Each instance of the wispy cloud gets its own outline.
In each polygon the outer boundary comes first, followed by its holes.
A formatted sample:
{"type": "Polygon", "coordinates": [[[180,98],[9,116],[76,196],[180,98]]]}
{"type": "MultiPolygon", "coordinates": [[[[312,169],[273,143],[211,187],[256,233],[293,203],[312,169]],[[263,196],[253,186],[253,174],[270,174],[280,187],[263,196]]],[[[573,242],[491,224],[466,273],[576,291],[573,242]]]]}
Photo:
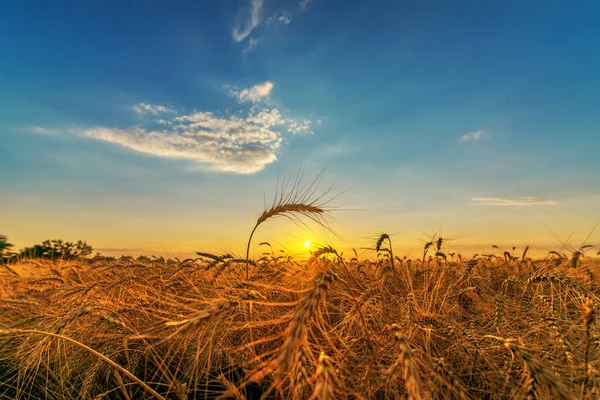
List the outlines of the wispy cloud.
{"type": "Polygon", "coordinates": [[[52,130],[38,126],[31,126],[33,127],[29,127],[29,131],[40,135],[48,135],[52,134],[52,130]]]}
{"type": "Polygon", "coordinates": [[[284,11],[281,14],[277,15],[267,18],[265,22],[267,26],[268,25],[272,25],[277,23],[285,25],[289,25],[292,22],[290,13],[284,11]]]}
{"type": "Polygon", "coordinates": [[[255,49],[262,41],[262,39],[250,38],[248,42],[248,44],[244,50],[245,53],[249,52],[255,49]]]}
{"type": "Polygon", "coordinates": [[[170,108],[165,107],[160,105],[153,105],[145,103],[138,103],[132,107],[135,112],[139,114],[147,114],[158,115],[162,113],[175,113],[176,111],[170,108]]]}
{"type": "MultiPolygon", "coordinates": [[[[254,87],[240,91],[238,98],[253,102],[251,107],[242,110],[241,114],[225,115],[207,111],[195,111],[191,113],[168,116],[161,114],[161,118],[152,119],[143,127],[137,126],[124,129],[100,126],[76,131],[79,135],[125,147],[138,152],[159,157],[188,160],[215,171],[248,174],[259,172],[267,165],[277,160],[277,152],[284,142],[284,134],[310,133],[311,120],[298,120],[292,117],[284,117],[278,108],[254,103],[268,95],[274,86],[271,82],[265,82],[254,87]]],[[[149,104],[143,109],[154,110],[158,107],[149,104]]]]}
{"type": "Polygon", "coordinates": [[[299,3],[300,7],[305,8],[310,4],[314,2],[316,0],[301,0],[299,3]]]}
{"type": "Polygon", "coordinates": [[[559,203],[554,200],[550,200],[533,197],[518,197],[516,198],[472,198],[473,201],[484,204],[498,206],[524,206],[547,205],[554,205],[559,203]]]}
{"type": "Polygon", "coordinates": [[[263,5],[263,0],[251,0],[249,16],[240,20],[233,30],[232,34],[233,38],[236,42],[240,42],[250,35],[253,30],[260,25],[261,21],[261,12],[263,5]]]}
{"type": "MultiPolygon", "coordinates": [[[[264,14],[269,14],[265,11],[264,0],[249,0],[249,7],[245,8],[243,17],[239,18],[232,31],[232,37],[235,42],[242,42],[252,34],[254,30],[262,26],[270,26],[279,24],[288,25],[292,22],[292,15],[294,12],[288,8],[287,10],[272,12],[270,16],[264,17],[264,14]]],[[[254,49],[263,40],[255,38],[250,38],[249,44],[244,48],[244,52],[248,52],[254,49]]],[[[309,4],[316,0],[302,0],[297,3],[302,9],[306,8],[309,4]]]]}
{"type": "Polygon", "coordinates": [[[230,95],[238,100],[239,103],[249,102],[256,103],[263,100],[266,100],[274,87],[273,83],[269,81],[265,81],[254,86],[250,88],[244,89],[240,91],[234,90],[236,89],[230,91],[230,95]]]}
{"type": "Polygon", "coordinates": [[[291,23],[291,19],[290,16],[285,13],[281,15],[276,19],[276,21],[286,25],[288,25],[291,23]]]}
{"type": "Polygon", "coordinates": [[[475,141],[481,139],[484,134],[485,133],[481,130],[476,131],[472,132],[463,135],[460,139],[460,141],[475,141]]]}

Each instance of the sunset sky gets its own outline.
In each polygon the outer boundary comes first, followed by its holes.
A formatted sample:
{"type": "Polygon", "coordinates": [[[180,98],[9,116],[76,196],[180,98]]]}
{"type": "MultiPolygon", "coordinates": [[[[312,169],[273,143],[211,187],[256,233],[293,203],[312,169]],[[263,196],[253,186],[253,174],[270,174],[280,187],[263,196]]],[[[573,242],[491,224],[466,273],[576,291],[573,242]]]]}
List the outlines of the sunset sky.
{"type": "MultiPolygon", "coordinates": [[[[341,249],[369,247],[380,232],[391,233],[397,255],[414,254],[436,231],[449,239],[450,251],[489,249],[492,244],[554,250],[570,237],[573,248],[582,244],[600,218],[600,1],[362,1],[346,0],[66,1],[7,0],[0,8],[0,232],[19,248],[50,238],[83,239],[104,253],[183,255],[198,251],[232,251],[242,254],[249,232],[283,176],[292,177],[304,166],[306,182],[325,169],[322,190],[339,180],[332,205],[336,237],[297,226],[282,218],[259,227],[254,238],[302,255],[305,241],[329,243],[341,249]]],[[[590,244],[600,243],[600,227],[587,239],[590,244]]]]}

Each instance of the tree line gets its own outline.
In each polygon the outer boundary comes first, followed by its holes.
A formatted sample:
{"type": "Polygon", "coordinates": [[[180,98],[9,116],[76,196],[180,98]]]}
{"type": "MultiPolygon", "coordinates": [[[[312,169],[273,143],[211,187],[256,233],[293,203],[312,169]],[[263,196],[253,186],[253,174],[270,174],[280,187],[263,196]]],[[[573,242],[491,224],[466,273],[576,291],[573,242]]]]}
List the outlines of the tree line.
{"type": "Polygon", "coordinates": [[[25,258],[37,258],[55,260],[61,259],[64,260],[71,260],[90,255],[93,251],[93,247],[84,241],[80,240],[76,242],[65,241],[58,239],[45,240],[40,244],[36,244],[30,247],[26,247],[18,252],[13,251],[14,245],[10,243],[5,235],[0,235],[0,262],[10,262],[25,258]]]}

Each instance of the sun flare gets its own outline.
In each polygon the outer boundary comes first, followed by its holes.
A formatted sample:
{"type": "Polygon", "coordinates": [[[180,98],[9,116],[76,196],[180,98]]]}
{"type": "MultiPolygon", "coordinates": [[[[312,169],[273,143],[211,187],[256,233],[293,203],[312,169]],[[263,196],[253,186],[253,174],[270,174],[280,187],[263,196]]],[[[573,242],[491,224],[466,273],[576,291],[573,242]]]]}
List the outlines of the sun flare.
{"type": "Polygon", "coordinates": [[[310,241],[306,241],[304,244],[305,247],[308,248],[312,245],[311,244],[310,241]]]}

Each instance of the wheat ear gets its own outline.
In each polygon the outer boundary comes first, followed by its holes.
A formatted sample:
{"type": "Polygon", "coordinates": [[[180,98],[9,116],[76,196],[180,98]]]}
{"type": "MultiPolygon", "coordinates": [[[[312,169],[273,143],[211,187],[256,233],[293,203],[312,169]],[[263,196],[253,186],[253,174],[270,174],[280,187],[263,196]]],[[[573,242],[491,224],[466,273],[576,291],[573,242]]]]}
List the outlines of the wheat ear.
{"type": "Polygon", "coordinates": [[[319,358],[316,374],[316,384],[312,395],[309,400],[334,400],[335,398],[333,382],[335,378],[335,371],[330,358],[322,351],[319,358]]]}
{"type": "Polygon", "coordinates": [[[397,359],[386,372],[386,376],[388,380],[395,378],[401,370],[409,400],[421,400],[421,397],[419,381],[419,374],[412,350],[410,346],[408,338],[401,332],[400,326],[396,324],[391,324],[390,331],[394,336],[399,345],[400,353],[397,359]]]}
{"type": "MultiPolygon", "coordinates": [[[[329,229],[327,204],[332,198],[326,199],[326,196],[330,194],[337,186],[333,185],[320,195],[316,194],[318,187],[323,175],[323,171],[311,182],[305,185],[301,184],[302,173],[300,171],[290,189],[288,189],[289,182],[284,182],[281,187],[278,186],[274,201],[270,206],[265,208],[263,212],[258,218],[252,230],[247,243],[246,259],[249,260],[249,253],[252,238],[258,226],[271,218],[279,216],[284,216],[298,224],[305,225],[299,217],[306,217],[321,226],[329,229]]],[[[246,264],[246,279],[249,279],[249,262],[247,260],[246,264]]]]}
{"type": "Polygon", "coordinates": [[[301,301],[286,331],[286,339],[280,350],[280,353],[277,359],[277,372],[276,376],[279,381],[283,381],[291,366],[297,358],[298,352],[302,345],[306,345],[308,329],[308,322],[316,313],[320,302],[325,296],[330,287],[337,278],[337,275],[332,271],[328,271],[322,277],[315,286],[301,301]]]}

